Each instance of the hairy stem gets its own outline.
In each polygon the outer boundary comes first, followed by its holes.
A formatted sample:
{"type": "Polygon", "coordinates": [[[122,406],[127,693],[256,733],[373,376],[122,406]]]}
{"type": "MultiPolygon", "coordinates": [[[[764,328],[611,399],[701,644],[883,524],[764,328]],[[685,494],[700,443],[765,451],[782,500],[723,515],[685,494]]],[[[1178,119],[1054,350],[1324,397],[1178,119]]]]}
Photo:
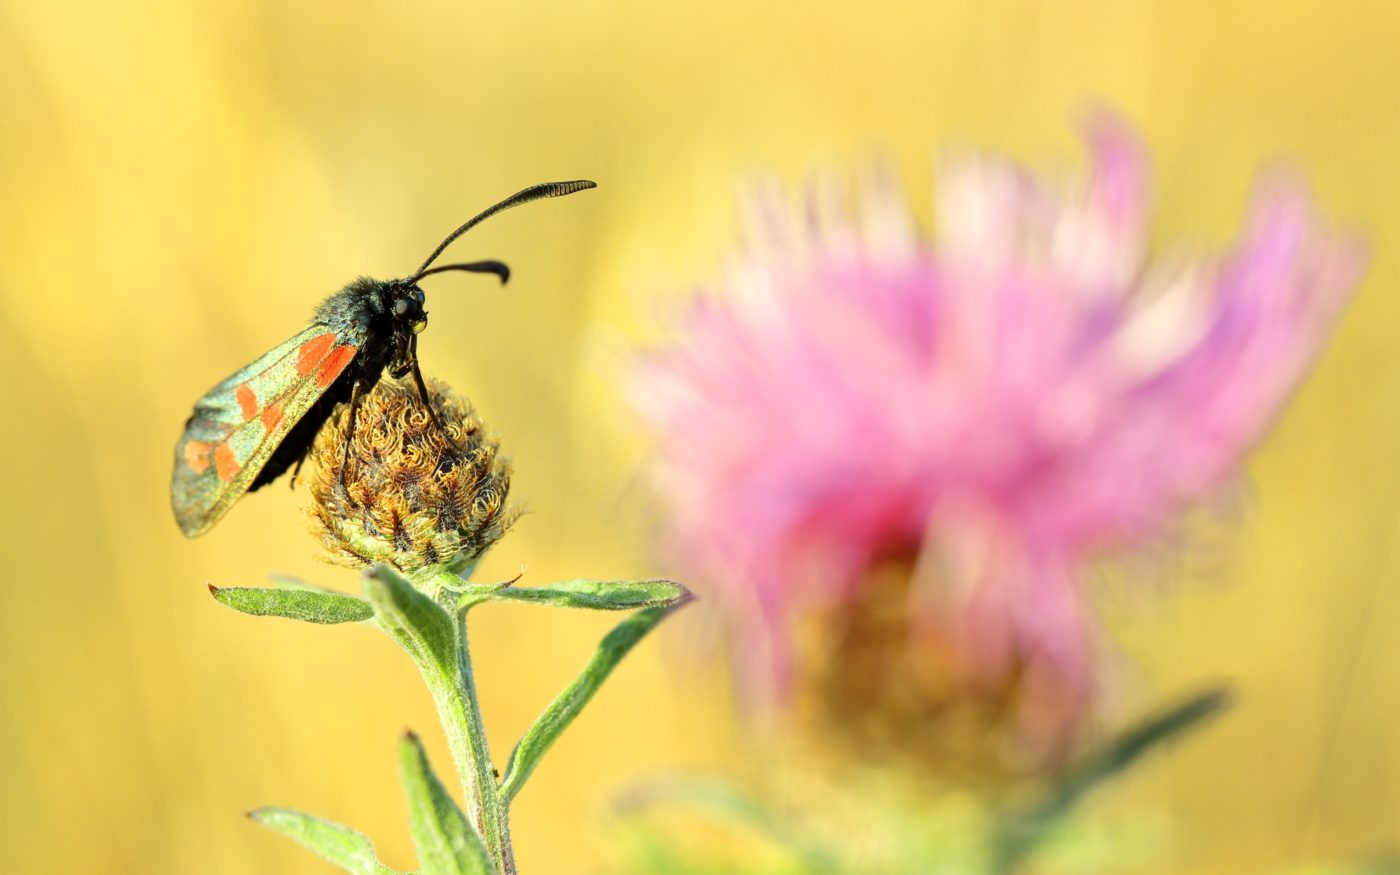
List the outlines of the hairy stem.
{"type": "MultiPolygon", "coordinates": [[[[489,750],[473,675],[467,635],[466,612],[455,608],[456,596],[446,587],[427,581],[435,592],[437,601],[455,618],[456,644],[456,677],[441,677],[430,681],[429,686],[443,726],[461,783],[465,799],[467,816],[479,832],[490,856],[497,875],[516,875],[506,807],[501,799],[489,750]]],[[[461,580],[451,575],[451,582],[460,587],[461,580]]]]}

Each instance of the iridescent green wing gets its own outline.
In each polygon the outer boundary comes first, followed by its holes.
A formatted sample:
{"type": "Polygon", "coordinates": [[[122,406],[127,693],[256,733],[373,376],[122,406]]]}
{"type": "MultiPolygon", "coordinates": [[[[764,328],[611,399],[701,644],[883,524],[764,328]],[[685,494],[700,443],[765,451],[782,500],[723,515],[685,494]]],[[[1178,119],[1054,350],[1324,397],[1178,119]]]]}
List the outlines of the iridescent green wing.
{"type": "Polygon", "coordinates": [[[315,323],[218,384],[199,400],[176,447],[171,487],[172,504],[177,521],[186,537],[201,535],[221,519],[249,486],[287,434],[350,364],[364,339],[364,333],[353,328],[337,332],[320,323],[315,323]]]}

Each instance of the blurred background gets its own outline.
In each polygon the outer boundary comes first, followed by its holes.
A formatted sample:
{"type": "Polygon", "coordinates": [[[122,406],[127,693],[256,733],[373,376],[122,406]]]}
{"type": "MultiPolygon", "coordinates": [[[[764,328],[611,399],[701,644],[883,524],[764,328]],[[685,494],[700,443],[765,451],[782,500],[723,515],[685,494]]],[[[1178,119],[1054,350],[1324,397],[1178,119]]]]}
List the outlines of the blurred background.
{"type": "MultiPolygon", "coordinates": [[[[1157,569],[1153,593],[1111,591],[1104,600],[1133,711],[1211,680],[1231,680],[1242,698],[1230,715],[1096,800],[1170,823],[1171,841],[1146,872],[1261,872],[1360,856],[1400,843],[1400,593],[1395,584],[1400,556],[1400,346],[1396,346],[1400,240],[1399,8],[1394,4],[975,2],[824,4],[673,3],[477,4],[165,2],[59,4],[0,0],[0,366],[5,374],[0,519],[9,574],[0,599],[0,868],[13,873],[307,873],[333,870],[239,816],[259,804],[295,805],[365,830],[390,866],[413,866],[392,749],[397,732],[418,729],[446,767],[431,705],[409,662],[371,630],[250,620],[216,606],[204,585],[259,585],[273,571],[353,590],[355,574],[319,563],[297,492],[280,483],[245,500],[206,538],[185,541],[167,507],[171,450],[194,401],[213,383],[303,326],[314,304],[356,275],[402,276],[467,215],[530,183],[587,176],[599,190],[506,213],[455,245],[456,258],[502,258],[516,271],[511,287],[447,276],[428,288],[432,323],[421,344],[425,369],[470,395],[516,462],[515,494],[529,512],[482,566],[482,579],[676,575],[648,546],[653,507],[638,483],[646,448],[618,395],[617,364],[628,345],[655,336],[658,312],[717,270],[735,235],[734,185],[759,169],[788,177],[878,151],[897,159],[912,199],[928,220],[934,153],[947,143],[979,144],[1052,168],[1079,161],[1072,120],[1091,101],[1115,106],[1142,131],[1157,168],[1154,238],[1224,240],[1236,229],[1257,167],[1280,156],[1305,170],[1325,215],[1367,234],[1373,265],[1311,376],[1249,465],[1238,515],[1202,549],[1157,569]]],[[[643,645],[554,752],[514,807],[515,844],[522,872],[595,872],[609,856],[603,813],[618,791],[656,770],[744,767],[725,676],[703,653],[706,613],[697,610],[643,645]]],[[[528,608],[488,607],[474,632],[484,705],[497,759],[581,663],[610,620],[528,608]]]]}

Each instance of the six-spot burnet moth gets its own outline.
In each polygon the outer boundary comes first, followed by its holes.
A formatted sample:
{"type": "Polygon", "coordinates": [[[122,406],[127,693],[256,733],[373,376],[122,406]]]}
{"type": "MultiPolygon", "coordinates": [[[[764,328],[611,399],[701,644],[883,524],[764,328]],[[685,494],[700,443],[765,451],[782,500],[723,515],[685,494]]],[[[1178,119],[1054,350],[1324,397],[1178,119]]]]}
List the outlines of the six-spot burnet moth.
{"type": "Polygon", "coordinates": [[[417,334],[428,324],[420,280],[445,271],[492,273],[505,283],[510,275],[505,264],[493,260],[430,266],[449,244],[481,221],[497,213],[534,200],[560,196],[595,187],[589,180],[534,185],[479,213],[449,235],[410,277],[387,281],[359,278],[319,304],[309,326],[219,383],[198,401],[176,446],[171,488],[172,507],[185,536],[200,536],[221,519],[241,495],[270,483],[305,457],[316,435],[338,404],[350,402],[348,435],[353,434],[359,399],[379,381],[386,369],[396,379],[411,373],[429,413],[433,414],[417,358],[417,334]]]}

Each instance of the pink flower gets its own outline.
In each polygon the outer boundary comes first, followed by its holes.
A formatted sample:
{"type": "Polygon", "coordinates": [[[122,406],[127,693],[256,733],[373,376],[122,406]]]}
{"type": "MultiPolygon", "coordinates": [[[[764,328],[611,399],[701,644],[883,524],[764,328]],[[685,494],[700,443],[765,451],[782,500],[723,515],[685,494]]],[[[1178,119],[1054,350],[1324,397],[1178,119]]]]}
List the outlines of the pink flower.
{"type": "Polygon", "coordinates": [[[1071,729],[1092,695],[1091,624],[1078,586],[1086,562],[1106,550],[1144,544],[1169,532],[1176,513],[1229,481],[1306,370],[1333,318],[1356,284],[1364,261],[1358,247],[1321,225],[1304,190],[1289,179],[1272,178],[1259,185],[1240,241],[1227,253],[1186,259],[1148,256],[1144,151],[1132,132],[1113,118],[1097,117],[1086,127],[1091,164],[1087,178],[1060,184],[998,158],[968,155],[949,162],[940,175],[934,239],[922,238],[892,179],[865,179],[854,211],[842,205],[839,186],[823,179],[795,206],[771,190],[754,199],[748,241],[720,293],[698,297],[687,310],[675,342],[648,355],[638,367],[634,403],[658,436],[655,480],[669,507],[668,540],[740,624],[738,660],[757,689],[784,690],[790,677],[792,625],[806,613],[857,603],[871,565],[900,552],[917,554],[910,634],[943,636],[972,680],[1019,673],[1031,721],[1071,729]]]}

